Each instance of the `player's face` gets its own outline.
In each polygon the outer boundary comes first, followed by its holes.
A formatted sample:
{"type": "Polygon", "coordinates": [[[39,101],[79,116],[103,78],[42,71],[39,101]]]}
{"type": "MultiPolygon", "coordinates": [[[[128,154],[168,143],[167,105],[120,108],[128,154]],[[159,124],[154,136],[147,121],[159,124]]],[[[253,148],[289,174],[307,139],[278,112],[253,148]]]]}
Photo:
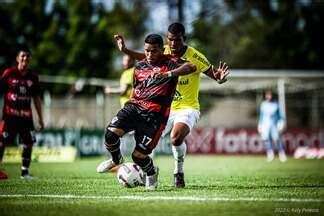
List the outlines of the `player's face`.
{"type": "Polygon", "coordinates": [[[16,58],[16,59],[18,66],[19,70],[25,70],[27,68],[30,61],[31,57],[30,53],[24,51],[20,51],[16,58]]]}
{"type": "Polygon", "coordinates": [[[272,92],[268,91],[265,93],[265,99],[269,101],[271,101],[273,97],[272,92]]]}
{"type": "Polygon", "coordinates": [[[144,51],[146,58],[146,59],[148,63],[153,65],[157,63],[163,54],[163,50],[161,48],[158,44],[151,44],[145,43],[144,46],[144,51]]]}
{"type": "Polygon", "coordinates": [[[169,32],[168,31],[167,37],[167,41],[170,48],[171,49],[171,53],[176,55],[180,53],[185,44],[184,43],[184,38],[182,34],[181,33],[177,34],[173,34],[169,32]]]}

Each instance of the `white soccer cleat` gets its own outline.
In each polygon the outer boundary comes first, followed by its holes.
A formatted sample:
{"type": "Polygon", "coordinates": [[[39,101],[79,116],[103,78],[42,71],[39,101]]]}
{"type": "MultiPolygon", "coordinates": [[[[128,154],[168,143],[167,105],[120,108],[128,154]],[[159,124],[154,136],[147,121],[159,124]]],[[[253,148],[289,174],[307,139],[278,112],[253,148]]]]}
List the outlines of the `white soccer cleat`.
{"type": "Polygon", "coordinates": [[[272,150],[268,150],[270,151],[267,151],[267,161],[270,162],[274,160],[274,152],[272,150]]]}
{"type": "Polygon", "coordinates": [[[148,190],[156,190],[158,186],[158,180],[159,168],[157,167],[155,167],[155,174],[150,176],[146,176],[145,183],[145,189],[148,190]]]}
{"type": "Polygon", "coordinates": [[[123,160],[125,159],[121,158],[119,163],[117,164],[111,159],[105,161],[101,163],[97,166],[97,172],[99,173],[112,172],[116,172],[118,167],[125,161],[123,160]]]}
{"type": "Polygon", "coordinates": [[[279,159],[281,162],[285,162],[287,159],[286,155],[284,151],[280,151],[279,154],[279,159]]]}
{"type": "Polygon", "coordinates": [[[35,179],[33,176],[27,173],[28,174],[22,175],[21,174],[20,178],[26,180],[31,180],[35,179]]]}

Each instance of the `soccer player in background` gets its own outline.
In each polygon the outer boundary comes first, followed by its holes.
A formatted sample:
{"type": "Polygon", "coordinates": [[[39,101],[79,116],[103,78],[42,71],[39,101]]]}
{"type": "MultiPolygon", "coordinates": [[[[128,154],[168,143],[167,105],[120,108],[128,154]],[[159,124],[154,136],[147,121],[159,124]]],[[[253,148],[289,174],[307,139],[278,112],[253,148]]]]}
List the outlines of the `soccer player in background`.
{"type": "Polygon", "coordinates": [[[105,93],[108,94],[119,94],[120,96],[120,106],[123,107],[124,105],[129,99],[131,95],[133,83],[134,69],[134,67],[135,59],[128,55],[124,55],[123,58],[122,62],[124,71],[122,73],[120,79],[120,86],[116,88],[114,88],[107,86],[105,89],[105,93]]]}
{"type": "Polygon", "coordinates": [[[29,169],[31,161],[32,148],[35,141],[33,118],[31,106],[31,101],[33,100],[38,117],[39,129],[43,129],[44,125],[42,113],[42,109],[40,97],[40,89],[39,85],[38,74],[28,68],[31,58],[31,53],[28,48],[19,48],[16,58],[16,65],[5,70],[1,76],[0,81],[0,93],[4,95],[4,103],[2,121],[2,125],[0,133],[0,160],[2,163],[5,147],[10,144],[13,144],[17,133],[23,145],[22,153],[21,179],[30,179],[34,178],[29,174],[29,169]]]}
{"type": "Polygon", "coordinates": [[[107,150],[111,153],[112,159],[103,162],[97,167],[97,171],[101,172],[110,171],[124,161],[120,149],[120,139],[126,132],[134,131],[135,140],[136,140],[135,148],[132,154],[132,158],[135,163],[139,165],[146,174],[145,189],[153,190],[157,188],[158,169],[153,164],[153,160],[148,156],[156,146],[168,120],[171,104],[175,91],[178,80],[178,76],[188,74],[193,72],[197,69],[191,62],[185,62],[179,58],[175,58],[169,55],[164,55],[163,40],[161,36],[156,34],[150,34],[145,39],[144,48],[145,58],[135,64],[133,91],[130,99],[111,121],[107,127],[105,133],[105,145],[107,150]]]}
{"type": "MultiPolygon", "coordinates": [[[[192,74],[181,76],[179,77],[175,96],[172,103],[170,116],[164,134],[168,134],[171,129],[170,137],[172,148],[173,156],[175,160],[174,172],[174,183],[175,187],[180,188],[185,187],[184,172],[184,160],[186,155],[187,147],[185,142],[185,138],[190,132],[199,119],[200,113],[199,95],[200,81],[200,75],[203,73],[215,80],[220,84],[226,81],[226,78],[229,74],[229,67],[224,63],[220,62],[218,68],[211,64],[205,56],[196,49],[185,44],[186,39],[184,26],[180,23],[173,23],[168,27],[167,38],[167,46],[166,44],[164,54],[169,54],[191,62],[196,66],[196,71],[192,74]]],[[[116,35],[115,37],[119,50],[138,59],[144,58],[144,54],[127,49],[122,36],[116,35]]]]}
{"type": "Polygon", "coordinates": [[[264,95],[265,99],[260,106],[260,114],[258,122],[258,131],[260,134],[266,148],[267,158],[269,162],[274,159],[274,155],[273,146],[277,146],[276,147],[278,151],[279,158],[281,162],[286,162],[286,156],[283,144],[281,137],[281,134],[285,128],[284,119],[283,119],[279,104],[274,98],[271,90],[267,90],[264,95]]]}

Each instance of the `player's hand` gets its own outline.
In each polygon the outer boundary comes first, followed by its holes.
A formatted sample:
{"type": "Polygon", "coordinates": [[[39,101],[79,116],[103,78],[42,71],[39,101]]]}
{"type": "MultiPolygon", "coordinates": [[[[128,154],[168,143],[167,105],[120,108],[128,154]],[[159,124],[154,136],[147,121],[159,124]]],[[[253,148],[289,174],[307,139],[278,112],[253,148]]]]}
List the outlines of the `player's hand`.
{"type": "Polygon", "coordinates": [[[114,34],[114,39],[116,40],[118,48],[121,52],[124,52],[126,49],[126,47],[124,39],[121,35],[117,34],[115,36],[114,34]]]}
{"type": "Polygon", "coordinates": [[[39,124],[37,130],[40,131],[44,129],[44,122],[41,118],[40,120],[39,118],[38,123],[39,124]]]}
{"type": "Polygon", "coordinates": [[[152,77],[155,78],[167,78],[168,76],[166,72],[154,72],[153,74],[152,72],[152,77]]]}
{"type": "Polygon", "coordinates": [[[259,123],[257,129],[257,130],[260,135],[262,132],[262,127],[259,123]]]}
{"type": "Polygon", "coordinates": [[[285,131],[286,127],[286,125],[284,121],[282,120],[280,120],[277,124],[277,128],[280,134],[281,134],[285,131]]]}
{"type": "Polygon", "coordinates": [[[226,77],[228,76],[230,72],[229,69],[228,65],[225,62],[223,63],[220,61],[218,68],[215,68],[213,65],[212,68],[214,78],[220,83],[220,84],[227,81],[226,77]]]}

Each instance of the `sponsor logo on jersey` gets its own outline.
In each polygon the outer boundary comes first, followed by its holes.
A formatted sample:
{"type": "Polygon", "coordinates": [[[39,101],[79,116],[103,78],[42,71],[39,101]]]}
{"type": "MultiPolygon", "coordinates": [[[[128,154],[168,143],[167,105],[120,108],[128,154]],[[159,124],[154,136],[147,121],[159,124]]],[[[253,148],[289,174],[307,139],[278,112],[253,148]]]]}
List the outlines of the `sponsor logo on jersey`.
{"type": "Polygon", "coordinates": [[[115,116],[111,121],[112,125],[113,124],[118,121],[118,117],[115,116]]]}
{"type": "Polygon", "coordinates": [[[27,80],[27,83],[28,87],[31,87],[33,83],[33,81],[29,80],[27,80]]]}
{"type": "Polygon", "coordinates": [[[153,70],[155,72],[160,72],[161,69],[158,67],[154,67],[153,70]]]}
{"type": "Polygon", "coordinates": [[[25,94],[27,93],[27,90],[25,86],[20,86],[19,89],[20,93],[25,94]]]}
{"type": "Polygon", "coordinates": [[[208,66],[210,65],[210,63],[196,53],[194,53],[193,56],[193,58],[197,59],[199,61],[204,64],[208,66]]]}
{"type": "Polygon", "coordinates": [[[9,136],[8,132],[4,131],[2,134],[3,138],[7,138],[9,136]]]}
{"type": "Polygon", "coordinates": [[[180,92],[178,91],[177,90],[174,96],[173,101],[178,101],[182,99],[182,96],[180,92]]]}
{"type": "Polygon", "coordinates": [[[189,83],[189,79],[188,78],[184,80],[179,80],[178,83],[180,85],[188,85],[189,83]]]}

